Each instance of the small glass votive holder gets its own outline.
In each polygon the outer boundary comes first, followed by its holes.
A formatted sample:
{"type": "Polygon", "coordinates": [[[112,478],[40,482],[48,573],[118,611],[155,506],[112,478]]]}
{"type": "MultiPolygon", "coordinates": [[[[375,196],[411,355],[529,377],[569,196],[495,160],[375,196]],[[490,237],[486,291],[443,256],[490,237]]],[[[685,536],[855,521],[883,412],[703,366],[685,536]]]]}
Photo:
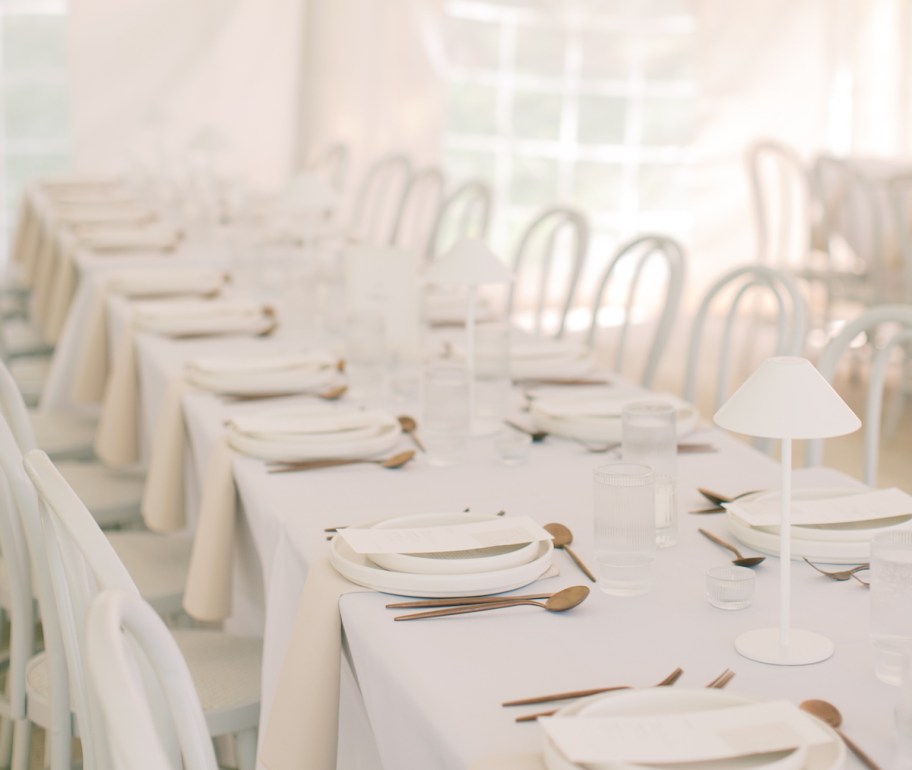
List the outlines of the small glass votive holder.
{"type": "Polygon", "coordinates": [[[515,466],[524,464],[528,457],[529,449],[532,443],[532,438],[527,434],[511,429],[505,429],[495,435],[493,441],[495,452],[501,464],[509,466],[515,466]]]}
{"type": "Polygon", "coordinates": [[[726,610],[736,610],[748,607],[752,602],[755,586],[755,572],[750,568],[731,565],[709,568],[706,573],[706,592],[709,603],[715,607],[726,610]]]}

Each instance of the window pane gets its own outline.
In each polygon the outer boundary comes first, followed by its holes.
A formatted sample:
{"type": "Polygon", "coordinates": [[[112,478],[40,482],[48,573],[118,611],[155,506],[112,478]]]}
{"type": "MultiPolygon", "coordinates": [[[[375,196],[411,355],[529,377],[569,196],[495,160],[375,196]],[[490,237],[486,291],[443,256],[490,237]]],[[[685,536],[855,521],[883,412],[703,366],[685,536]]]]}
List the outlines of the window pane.
{"type": "Polygon", "coordinates": [[[500,31],[498,25],[467,19],[453,18],[446,24],[448,60],[453,66],[476,70],[497,70],[499,66],[499,43],[500,31]]]}
{"type": "Polygon", "coordinates": [[[543,75],[558,78],[562,76],[564,64],[565,38],[559,29],[520,26],[517,30],[516,57],[516,71],[523,74],[543,75]]]}
{"type": "Polygon", "coordinates": [[[639,182],[640,208],[648,210],[685,210],[689,200],[688,190],[689,175],[686,169],[677,166],[657,165],[642,165],[639,172],[639,182]]]}
{"type": "Polygon", "coordinates": [[[695,78],[693,52],[691,42],[693,38],[689,35],[666,35],[662,36],[651,36],[642,40],[644,51],[644,74],[650,81],[669,82],[691,81],[695,78]]]}
{"type": "Polygon", "coordinates": [[[547,159],[519,157],[514,158],[511,194],[511,203],[542,207],[552,202],[556,193],[558,168],[556,161],[547,159]]]}
{"type": "Polygon", "coordinates": [[[62,69],[66,66],[66,20],[64,16],[52,15],[32,15],[8,14],[4,16],[2,27],[2,42],[0,46],[3,70],[10,71],[62,69]]]}
{"type": "Polygon", "coordinates": [[[579,124],[578,135],[580,143],[595,144],[620,144],[624,141],[626,106],[625,100],[621,98],[588,95],[579,97],[579,124]]]}
{"type": "Polygon", "coordinates": [[[590,211],[612,210],[617,208],[620,204],[622,181],[622,173],[619,166],[601,163],[581,163],[576,164],[574,171],[573,194],[574,203],[579,206],[590,211]]]}
{"type": "Polygon", "coordinates": [[[496,92],[493,88],[469,83],[451,82],[448,89],[448,107],[449,129],[452,133],[475,134],[492,134],[496,132],[496,92]]]}
{"type": "Polygon", "coordinates": [[[584,78],[622,81],[626,80],[630,66],[627,51],[627,37],[620,34],[595,30],[589,30],[582,33],[583,50],[581,74],[584,78]]]}
{"type": "Polygon", "coordinates": [[[513,114],[513,136],[530,139],[558,140],[560,133],[561,112],[562,100],[560,95],[525,92],[517,92],[514,97],[513,114]]]}
{"type": "Polygon", "coordinates": [[[653,98],[643,100],[642,113],[642,145],[688,145],[693,137],[694,107],[692,100],[676,98],[653,98]]]}
{"type": "Polygon", "coordinates": [[[448,150],[445,154],[445,166],[451,187],[463,181],[474,178],[482,179],[490,184],[494,178],[495,168],[495,156],[494,152],[454,150],[448,150]]]}
{"type": "Polygon", "coordinates": [[[5,133],[7,139],[52,137],[56,138],[67,134],[67,96],[65,84],[41,84],[19,85],[8,84],[1,90],[3,100],[5,133]]]}
{"type": "Polygon", "coordinates": [[[30,182],[41,177],[52,176],[59,174],[67,170],[68,162],[66,155],[24,155],[20,156],[8,156],[4,159],[6,190],[7,201],[17,200],[20,193],[30,182]]]}

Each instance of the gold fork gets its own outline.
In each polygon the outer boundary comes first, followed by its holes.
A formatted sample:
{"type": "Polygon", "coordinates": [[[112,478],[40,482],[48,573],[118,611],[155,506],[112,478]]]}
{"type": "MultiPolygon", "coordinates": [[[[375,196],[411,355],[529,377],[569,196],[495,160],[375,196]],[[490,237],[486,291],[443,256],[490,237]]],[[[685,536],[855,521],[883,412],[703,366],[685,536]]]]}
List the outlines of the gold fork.
{"type": "Polygon", "coordinates": [[[730,669],[726,668],[723,672],[706,685],[706,689],[723,689],[731,680],[735,676],[735,672],[730,669]]]}
{"type": "Polygon", "coordinates": [[[832,571],[825,571],[805,557],[802,557],[805,562],[820,573],[836,581],[847,581],[854,577],[856,572],[870,570],[870,564],[864,563],[856,566],[849,569],[832,571]]]}

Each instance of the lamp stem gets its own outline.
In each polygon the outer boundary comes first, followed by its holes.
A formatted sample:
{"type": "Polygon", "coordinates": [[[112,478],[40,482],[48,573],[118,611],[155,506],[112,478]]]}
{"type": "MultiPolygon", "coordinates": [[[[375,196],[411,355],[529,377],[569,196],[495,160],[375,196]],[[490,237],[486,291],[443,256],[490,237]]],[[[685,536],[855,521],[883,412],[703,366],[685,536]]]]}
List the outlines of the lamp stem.
{"type": "Polygon", "coordinates": [[[477,286],[473,284],[468,287],[466,318],[466,358],[468,382],[468,401],[470,433],[475,417],[476,386],[475,377],[475,364],[476,300],[477,286]]]}
{"type": "Polygon", "coordinates": [[[783,437],[781,444],[781,467],[782,471],[781,488],[780,560],[780,656],[784,659],[788,659],[788,651],[790,643],[790,582],[791,560],[791,487],[792,465],[792,439],[783,437]]]}

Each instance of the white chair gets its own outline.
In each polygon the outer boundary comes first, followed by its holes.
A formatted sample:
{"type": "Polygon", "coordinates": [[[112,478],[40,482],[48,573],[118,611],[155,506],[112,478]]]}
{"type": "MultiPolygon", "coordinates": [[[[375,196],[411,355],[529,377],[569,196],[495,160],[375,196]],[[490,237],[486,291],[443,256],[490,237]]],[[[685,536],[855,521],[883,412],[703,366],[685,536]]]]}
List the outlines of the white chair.
{"type": "Polygon", "coordinates": [[[600,312],[603,308],[607,291],[610,298],[612,285],[623,284],[623,290],[616,299],[622,300],[622,313],[609,325],[617,327],[617,334],[612,346],[613,352],[612,369],[622,373],[631,326],[639,322],[633,317],[637,300],[650,303],[649,311],[659,308],[658,317],[645,365],[639,382],[646,387],[651,386],[676,318],[684,283],[685,265],[683,248],[674,240],[660,235],[642,235],[620,246],[604,271],[593,299],[591,324],[586,339],[589,346],[594,349],[597,343],[600,312]],[[656,292],[656,277],[645,269],[657,262],[663,275],[665,292],[661,295],[656,292]]]}
{"type": "Polygon", "coordinates": [[[508,316],[514,316],[521,305],[528,301],[532,304],[532,329],[537,335],[545,331],[547,317],[552,306],[557,307],[554,337],[562,337],[588,248],[589,228],[586,218],[580,211],[566,207],[552,207],[538,214],[526,228],[521,236],[513,261],[515,280],[510,287],[507,309],[508,316]],[[564,272],[564,280],[560,280],[559,272],[564,272]]]}
{"type": "Polygon", "coordinates": [[[690,402],[697,400],[697,381],[714,381],[711,407],[714,413],[735,389],[731,383],[734,366],[733,355],[736,348],[750,355],[745,376],[758,364],[757,353],[765,349],[766,355],[799,355],[804,347],[808,324],[806,303],[793,277],[786,273],[761,265],[749,265],[728,271],[714,282],[705,293],[697,309],[690,332],[683,392],[683,397],[690,402]],[[718,343],[714,353],[703,351],[705,339],[710,331],[708,322],[718,314],[724,318],[718,343]],[[767,311],[773,315],[775,330],[775,342],[764,346],[758,336],[767,326],[763,316],[767,311]],[[758,308],[758,301],[764,301],[766,306],[758,308]]]}
{"type": "Polygon", "coordinates": [[[409,181],[411,172],[411,162],[407,156],[398,154],[390,154],[380,158],[371,165],[365,173],[358,190],[349,227],[349,236],[359,242],[369,245],[387,245],[391,243],[397,219],[409,181]]]}
{"type": "Polygon", "coordinates": [[[85,631],[87,662],[94,700],[102,718],[104,730],[102,735],[112,766],[124,770],[172,770],[181,766],[186,770],[217,770],[216,760],[202,708],[186,662],[170,631],[147,603],[125,591],[105,590],[97,596],[90,607],[85,631]]]}
{"type": "MultiPolygon", "coordinates": [[[[68,678],[53,681],[52,704],[58,704],[53,719],[55,754],[61,761],[60,767],[68,767],[70,717],[58,705],[72,702],[82,737],[85,767],[108,770],[101,740],[105,731],[90,700],[84,664],[86,652],[84,645],[87,614],[92,601],[101,589],[119,589],[138,597],[139,593],[131,577],[88,511],[44,453],[33,449],[24,460],[26,472],[38,491],[45,553],[37,555],[32,545],[32,558],[45,560],[37,567],[48,571],[63,641],[68,678]]],[[[214,630],[174,629],[173,635],[189,667],[205,716],[210,736],[234,735],[239,769],[252,770],[255,766],[256,734],[260,708],[259,684],[262,650],[261,640],[238,637],[214,630]]]]}
{"type": "Polygon", "coordinates": [[[428,261],[432,261],[455,243],[464,239],[484,239],[487,235],[491,215],[492,195],[489,185],[481,180],[468,180],[448,194],[439,208],[429,241],[428,261]]]}
{"type": "Polygon", "coordinates": [[[392,245],[413,250],[422,262],[428,259],[436,222],[443,202],[445,179],[442,171],[434,166],[417,170],[411,175],[398,210],[391,240],[392,245]]]}
{"type": "MultiPolygon", "coordinates": [[[[877,484],[882,411],[887,371],[892,358],[898,354],[902,363],[908,365],[908,351],[912,342],[912,305],[883,305],[866,310],[845,325],[839,333],[826,345],[818,363],[818,369],[829,382],[833,382],[839,362],[850,350],[851,343],[862,334],[870,344],[871,354],[865,403],[865,414],[862,421],[864,428],[864,460],[863,481],[872,486],[877,484]]],[[[807,442],[806,465],[813,466],[821,464],[823,452],[823,441],[818,439],[807,442]]]]}
{"type": "MultiPolygon", "coordinates": [[[[140,477],[107,468],[98,461],[87,462],[65,461],[61,459],[59,468],[103,527],[110,527],[136,524],[139,520],[144,480],[140,477]]],[[[9,423],[23,453],[38,447],[35,426],[47,433],[54,430],[52,414],[38,419],[37,425],[33,425],[23,399],[9,371],[0,363],[0,411],[9,423]]],[[[68,454],[79,454],[80,423],[77,419],[61,417],[58,432],[44,437],[46,450],[68,447],[68,454]]]]}

